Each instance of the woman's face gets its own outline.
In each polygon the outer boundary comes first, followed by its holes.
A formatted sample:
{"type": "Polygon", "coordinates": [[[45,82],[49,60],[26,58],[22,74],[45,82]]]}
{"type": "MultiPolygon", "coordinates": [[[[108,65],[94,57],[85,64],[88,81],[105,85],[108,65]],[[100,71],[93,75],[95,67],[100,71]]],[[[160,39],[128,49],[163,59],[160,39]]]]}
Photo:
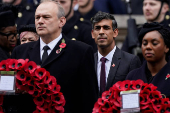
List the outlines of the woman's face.
{"type": "Polygon", "coordinates": [[[0,34],[1,32],[0,37],[0,46],[3,48],[7,49],[8,51],[12,51],[16,45],[17,43],[17,31],[16,26],[11,26],[7,27],[3,28],[5,29],[0,30],[0,34]]]}
{"type": "Polygon", "coordinates": [[[161,35],[158,31],[152,31],[150,32],[149,32],[146,34],[145,35],[143,38],[142,43],[142,52],[145,59],[149,62],[158,62],[162,60],[165,60],[166,53],[169,51],[169,48],[165,45],[164,40],[161,35]]]}
{"type": "Polygon", "coordinates": [[[37,35],[35,33],[31,32],[28,32],[20,39],[21,43],[22,44],[34,41],[37,41],[38,39],[37,35]]]}

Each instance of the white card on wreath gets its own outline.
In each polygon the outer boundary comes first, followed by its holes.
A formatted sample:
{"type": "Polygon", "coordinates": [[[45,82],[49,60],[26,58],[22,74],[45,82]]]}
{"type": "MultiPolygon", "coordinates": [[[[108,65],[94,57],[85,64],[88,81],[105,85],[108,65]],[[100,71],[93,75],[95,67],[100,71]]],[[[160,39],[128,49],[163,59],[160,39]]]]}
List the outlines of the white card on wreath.
{"type": "Polygon", "coordinates": [[[135,108],[139,107],[139,101],[140,103],[139,98],[139,94],[124,94],[126,95],[122,95],[122,105],[123,109],[130,108],[135,108]]]}
{"type": "Polygon", "coordinates": [[[133,112],[137,113],[140,112],[140,98],[139,93],[140,95],[140,90],[130,90],[126,91],[122,91],[120,92],[122,104],[121,109],[121,113],[135,113],[133,112]]]}
{"type": "Polygon", "coordinates": [[[14,90],[15,76],[0,76],[0,90],[6,91],[13,90],[14,90]]]}

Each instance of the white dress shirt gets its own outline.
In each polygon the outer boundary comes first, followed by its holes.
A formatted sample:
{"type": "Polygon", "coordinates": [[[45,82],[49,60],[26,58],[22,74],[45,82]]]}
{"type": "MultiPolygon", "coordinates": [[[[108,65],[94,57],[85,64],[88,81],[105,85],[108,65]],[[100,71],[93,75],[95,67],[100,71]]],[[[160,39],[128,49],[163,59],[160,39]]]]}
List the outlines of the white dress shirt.
{"type": "Polygon", "coordinates": [[[47,45],[50,49],[47,50],[48,56],[54,48],[62,37],[62,34],[60,34],[59,37],[58,37],[49,43],[48,44],[44,43],[42,39],[40,37],[40,56],[42,61],[42,56],[44,52],[43,47],[47,45]]]}
{"type": "MultiPolygon", "coordinates": [[[[111,64],[114,53],[116,49],[116,45],[112,50],[113,51],[109,51],[111,52],[106,56],[104,57],[107,59],[105,64],[106,78],[106,83],[107,85],[107,80],[110,69],[111,64]]],[[[102,62],[99,60],[103,57],[99,52],[98,50],[98,59],[97,68],[97,72],[98,86],[100,92],[100,80],[101,66],[102,62]]]]}

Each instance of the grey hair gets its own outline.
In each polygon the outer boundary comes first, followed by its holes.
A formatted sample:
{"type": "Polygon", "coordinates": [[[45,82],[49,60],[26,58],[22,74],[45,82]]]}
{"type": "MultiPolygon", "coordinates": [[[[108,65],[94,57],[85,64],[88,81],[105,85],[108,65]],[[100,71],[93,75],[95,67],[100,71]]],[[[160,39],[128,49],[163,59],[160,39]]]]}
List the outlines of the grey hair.
{"type": "Polygon", "coordinates": [[[45,2],[51,2],[55,3],[58,7],[58,11],[57,14],[58,18],[65,17],[65,13],[64,9],[59,2],[57,2],[53,0],[41,0],[41,1],[40,5],[41,4],[45,2]]]}

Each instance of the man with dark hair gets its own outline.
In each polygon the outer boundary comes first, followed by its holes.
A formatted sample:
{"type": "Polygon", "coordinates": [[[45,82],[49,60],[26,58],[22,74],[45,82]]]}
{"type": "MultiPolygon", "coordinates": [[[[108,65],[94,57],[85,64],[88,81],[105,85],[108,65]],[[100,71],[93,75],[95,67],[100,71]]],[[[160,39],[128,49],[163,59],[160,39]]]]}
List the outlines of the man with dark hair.
{"type": "MultiPolygon", "coordinates": [[[[41,65],[41,67],[46,69],[53,76],[57,79],[57,83],[61,86],[61,91],[65,97],[66,103],[64,107],[65,113],[91,113],[95,102],[97,101],[97,83],[95,71],[94,66],[94,62],[93,51],[92,47],[82,42],[78,41],[73,41],[67,38],[61,33],[62,29],[66,22],[64,10],[62,6],[58,3],[50,0],[46,0],[39,5],[36,10],[35,15],[35,22],[36,30],[40,38],[38,41],[30,42],[19,46],[15,48],[12,54],[12,58],[20,59],[20,58],[24,59],[28,58],[30,61],[34,61],[37,65],[41,65]],[[65,45],[62,49],[61,47],[61,43],[65,45]]],[[[32,113],[27,111],[27,109],[34,108],[29,104],[25,109],[21,107],[23,111],[20,113],[32,113]]],[[[27,103],[25,102],[19,102],[22,103],[27,103]]]]}
{"type": "Polygon", "coordinates": [[[95,67],[97,75],[98,85],[100,93],[99,95],[101,95],[102,92],[109,89],[110,87],[118,81],[121,81],[125,80],[127,74],[132,70],[136,68],[140,67],[140,61],[138,57],[134,55],[132,55],[121,50],[115,45],[115,38],[117,37],[118,33],[117,23],[113,15],[106,13],[102,12],[98,12],[92,19],[91,21],[92,23],[92,36],[96,43],[98,48],[98,52],[96,52],[94,56],[95,58],[95,67]]]}
{"type": "MultiPolygon", "coordinates": [[[[148,23],[155,22],[157,22],[164,25],[164,26],[170,30],[170,24],[169,7],[169,0],[143,0],[143,13],[145,18],[148,23]]],[[[126,38],[123,44],[122,49],[123,50],[130,53],[134,53],[135,48],[139,48],[140,49],[140,45],[139,42],[136,42],[136,45],[130,44],[131,43],[130,39],[134,37],[126,37],[126,38]]],[[[136,53],[136,55],[137,55],[141,57],[140,59],[143,60],[142,54],[140,50],[136,53]]],[[[141,28],[141,25],[139,25],[139,27],[137,29],[137,34],[138,34],[141,28]]]]}

